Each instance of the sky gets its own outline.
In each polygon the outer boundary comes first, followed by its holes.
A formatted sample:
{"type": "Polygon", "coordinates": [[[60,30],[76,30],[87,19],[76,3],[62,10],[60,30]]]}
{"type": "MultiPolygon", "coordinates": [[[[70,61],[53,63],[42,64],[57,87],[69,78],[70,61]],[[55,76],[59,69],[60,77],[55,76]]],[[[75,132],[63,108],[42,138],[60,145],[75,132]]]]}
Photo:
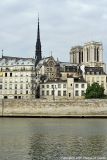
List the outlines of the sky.
{"type": "Polygon", "coordinates": [[[39,12],[40,24],[40,32],[42,48],[42,56],[44,57],[52,55],[57,59],[57,58],[62,61],[70,61],[70,57],[69,53],[71,48],[76,45],[84,45],[84,43],[91,41],[97,41],[103,43],[104,53],[104,62],[107,63],[107,53],[106,55],[107,49],[107,0],[50,0],[2,0],[0,3],[0,44],[1,56],[2,54],[2,48],[4,51],[3,55],[8,56],[31,57],[35,57],[35,49],[37,34],[37,30],[38,14],[39,12]]]}

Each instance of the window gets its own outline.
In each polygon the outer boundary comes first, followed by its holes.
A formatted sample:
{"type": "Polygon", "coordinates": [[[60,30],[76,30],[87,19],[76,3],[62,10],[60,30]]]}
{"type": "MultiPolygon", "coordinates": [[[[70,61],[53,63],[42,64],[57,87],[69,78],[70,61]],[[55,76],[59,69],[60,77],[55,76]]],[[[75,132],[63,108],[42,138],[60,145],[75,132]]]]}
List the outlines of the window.
{"type": "Polygon", "coordinates": [[[4,96],[4,99],[7,99],[7,96],[4,96]]]}
{"type": "Polygon", "coordinates": [[[49,68],[47,68],[48,73],[49,72],[49,68]]]}
{"type": "Polygon", "coordinates": [[[58,88],[61,88],[61,84],[58,84],[58,88]]]}
{"type": "Polygon", "coordinates": [[[12,89],[12,84],[10,84],[9,87],[9,89],[12,89]]]}
{"type": "Polygon", "coordinates": [[[7,83],[7,79],[6,78],[5,83],[7,83]]]}
{"type": "Polygon", "coordinates": [[[10,83],[12,83],[12,79],[10,79],[10,83]]]}
{"type": "Polygon", "coordinates": [[[42,88],[44,88],[44,85],[42,85],[42,88]]]}
{"type": "Polygon", "coordinates": [[[81,84],[81,88],[84,88],[86,86],[83,84],[81,84]]]}
{"type": "Polygon", "coordinates": [[[71,93],[69,93],[69,97],[71,97],[71,93]]]}
{"type": "Polygon", "coordinates": [[[21,89],[20,94],[22,94],[22,90],[21,89]]]}
{"type": "Polygon", "coordinates": [[[66,84],[63,84],[63,88],[66,88],[66,84]]]}
{"type": "Polygon", "coordinates": [[[75,91],[75,96],[79,96],[79,91],[75,91]]]}
{"type": "Polygon", "coordinates": [[[15,89],[17,89],[17,84],[15,84],[15,89]]]}
{"type": "Polygon", "coordinates": [[[97,63],[99,60],[99,48],[97,48],[97,63]]]}
{"type": "Polygon", "coordinates": [[[26,90],[26,94],[28,94],[28,90],[26,90]]]}
{"type": "Polygon", "coordinates": [[[47,93],[48,96],[49,94],[49,90],[48,89],[46,93],[47,93]]]}
{"type": "Polygon", "coordinates": [[[47,88],[49,88],[49,85],[47,85],[47,88]]]}
{"type": "Polygon", "coordinates": [[[28,89],[28,84],[26,84],[26,89],[28,89]]]}
{"type": "Polygon", "coordinates": [[[58,91],[58,96],[61,96],[61,91],[58,91]]]}
{"type": "Polygon", "coordinates": [[[15,94],[17,94],[17,90],[15,90],[15,94]]]}
{"type": "Polygon", "coordinates": [[[79,52],[79,63],[81,63],[81,52],[79,52]]]}
{"type": "Polygon", "coordinates": [[[5,77],[7,77],[7,73],[5,73],[5,77]]]}
{"type": "Polygon", "coordinates": [[[78,88],[78,84],[75,84],[75,88],[78,88]]]}
{"type": "Polygon", "coordinates": [[[12,77],[12,73],[10,73],[10,77],[12,77]]]}
{"type": "Polygon", "coordinates": [[[53,61],[50,61],[49,64],[49,66],[53,66],[54,65],[53,61]]]}
{"type": "Polygon", "coordinates": [[[0,89],[2,89],[2,85],[0,85],[0,89]]]}
{"type": "Polygon", "coordinates": [[[20,87],[20,89],[23,89],[23,84],[21,84],[20,87]]]}
{"type": "Polygon", "coordinates": [[[51,85],[51,88],[54,88],[54,85],[51,85]]]}
{"type": "Polygon", "coordinates": [[[51,95],[54,95],[54,90],[52,90],[51,93],[51,95]]]}
{"type": "Polygon", "coordinates": [[[5,89],[7,89],[7,84],[5,84],[5,89]]]}
{"type": "Polygon", "coordinates": [[[14,96],[14,99],[17,99],[17,96],[14,96]]]}
{"type": "Polygon", "coordinates": [[[94,49],[94,61],[96,61],[96,46],[94,49]]]}
{"type": "Polygon", "coordinates": [[[42,96],[44,96],[44,91],[42,91],[42,96]]]}
{"type": "Polygon", "coordinates": [[[72,87],[72,84],[71,85],[72,87]]]}
{"type": "Polygon", "coordinates": [[[81,92],[81,96],[84,96],[84,93],[86,92],[82,91],[81,92]]]}
{"type": "Polygon", "coordinates": [[[66,91],[63,91],[63,96],[66,96],[66,91]]]}

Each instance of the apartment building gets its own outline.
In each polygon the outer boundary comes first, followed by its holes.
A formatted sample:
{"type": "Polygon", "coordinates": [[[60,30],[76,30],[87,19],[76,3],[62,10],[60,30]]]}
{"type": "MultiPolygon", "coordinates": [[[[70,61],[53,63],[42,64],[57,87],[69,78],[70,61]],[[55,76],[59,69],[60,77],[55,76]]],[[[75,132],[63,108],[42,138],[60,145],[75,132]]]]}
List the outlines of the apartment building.
{"type": "Polygon", "coordinates": [[[49,81],[42,83],[40,83],[40,98],[44,98],[56,100],[54,99],[68,99],[79,98],[83,98],[87,88],[87,84],[83,78],[78,78],[68,77],[67,80],[53,81],[49,81]]]}
{"type": "Polygon", "coordinates": [[[0,99],[28,99],[35,98],[35,70],[34,63],[35,65],[35,60],[31,58],[26,58],[12,57],[2,56],[2,58],[0,58],[0,99]]]}

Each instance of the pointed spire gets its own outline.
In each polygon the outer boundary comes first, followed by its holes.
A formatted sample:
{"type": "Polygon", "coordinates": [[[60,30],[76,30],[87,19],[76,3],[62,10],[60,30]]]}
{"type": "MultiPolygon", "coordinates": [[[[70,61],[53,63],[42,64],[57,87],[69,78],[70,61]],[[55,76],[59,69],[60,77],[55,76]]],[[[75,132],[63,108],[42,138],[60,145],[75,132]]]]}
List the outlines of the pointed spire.
{"type": "Polygon", "coordinates": [[[39,20],[39,15],[38,18],[38,25],[37,32],[37,36],[36,49],[35,54],[36,64],[35,64],[36,66],[41,59],[42,59],[41,50],[41,44],[40,37],[40,33],[39,20]]]}
{"type": "Polygon", "coordinates": [[[40,39],[40,35],[39,22],[39,14],[38,17],[38,26],[37,35],[37,39],[41,40],[40,39]]]}

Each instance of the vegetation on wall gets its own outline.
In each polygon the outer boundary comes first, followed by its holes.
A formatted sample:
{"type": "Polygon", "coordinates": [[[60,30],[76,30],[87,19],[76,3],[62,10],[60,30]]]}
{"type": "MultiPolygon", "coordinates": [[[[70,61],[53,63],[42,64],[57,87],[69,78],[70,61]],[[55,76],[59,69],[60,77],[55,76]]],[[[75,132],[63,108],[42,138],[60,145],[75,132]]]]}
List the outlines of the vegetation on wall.
{"type": "Polygon", "coordinates": [[[85,97],[85,98],[89,99],[94,98],[104,98],[105,97],[104,92],[104,88],[101,84],[101,87],[98,83],[94,82],[91,86],[89,84],[86,90],[85,97]]]}

